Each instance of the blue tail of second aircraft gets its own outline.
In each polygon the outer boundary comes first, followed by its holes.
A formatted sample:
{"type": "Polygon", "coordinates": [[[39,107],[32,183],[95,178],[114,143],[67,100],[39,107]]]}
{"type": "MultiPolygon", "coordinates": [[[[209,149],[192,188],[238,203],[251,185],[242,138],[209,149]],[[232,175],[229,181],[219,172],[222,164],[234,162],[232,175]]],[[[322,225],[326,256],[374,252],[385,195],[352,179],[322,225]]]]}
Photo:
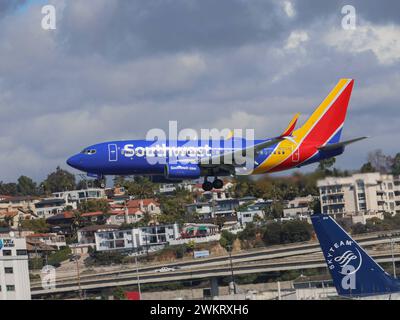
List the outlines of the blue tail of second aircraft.
{"type": "Polygon", "coordinates": [[[380,267],[331,217],[325,214],[314,214],[311,217],[314,228],[337,291],[340,296],[356,297],[391,294],[391,293],[400,292],[400,282],[391,276],[380,267]]]}

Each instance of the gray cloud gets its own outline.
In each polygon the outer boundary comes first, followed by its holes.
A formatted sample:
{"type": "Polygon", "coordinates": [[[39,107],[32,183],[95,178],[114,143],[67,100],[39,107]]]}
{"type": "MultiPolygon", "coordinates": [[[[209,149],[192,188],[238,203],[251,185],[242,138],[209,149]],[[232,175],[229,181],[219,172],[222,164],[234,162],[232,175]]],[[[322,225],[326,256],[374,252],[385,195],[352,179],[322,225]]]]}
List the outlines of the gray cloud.
{"type": "Polygon", "coordinates": [[[385,56],[385,46],[392,40],[386,26],[400,27],[393,19],[386,23],[382,18],[397,4],[390,2],[381,11],[368,1],[354,4],[361,15],[358,30],[350,35],[340,28],[342,1],[314,2],[293,1],[294,14],[291,18],[286,14],[281,1],[121,1],[101,0],[91,1],[77,0],[71,1],[53,0],[57,8],[58,22],[56,31],[45,31],[40,28],[41,15],[39,5],[32,5],[19,15],[8,13],[0,20],[0,125],[0,180],[14,180],[23,173],[39,180],[57,165],[65,166],[65,158],[87,145],[105,140],[143,138],[148,130],[155,127],[167,128],[169,120],[178,120],[180,128],[239,127],[255,128],[258,138],[280,133],[295,112],[301,112],[304,121],[341,77],[354,77],[356,82],[343,135],[348,138],[368,134],[373,138],[351,147],[351,151],[338,158],[338,164],[344,168],[356,168],[364,162],[368,152],[379,147],[388,152],[398,151],[393,144],[399,136],[397,125],[400,82],[398,71],[400,53],[392,47],[390,59],[385,56]],[[328,40],[336,36],[347,41],[339,44],[328,40]]]}

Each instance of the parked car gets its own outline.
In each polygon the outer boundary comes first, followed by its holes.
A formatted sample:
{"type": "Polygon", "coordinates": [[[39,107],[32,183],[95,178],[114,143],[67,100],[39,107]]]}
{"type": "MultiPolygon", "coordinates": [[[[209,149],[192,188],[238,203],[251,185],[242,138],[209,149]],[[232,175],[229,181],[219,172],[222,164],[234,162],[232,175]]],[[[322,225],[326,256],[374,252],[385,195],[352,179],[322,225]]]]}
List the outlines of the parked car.
{"type": "Polygon", "coordinates": [[[177,269],[170,267],[164,267],[166,266],[163,267],[159,269],[155,270],[155,272],[167,272],[174,271],[177,269]]]}

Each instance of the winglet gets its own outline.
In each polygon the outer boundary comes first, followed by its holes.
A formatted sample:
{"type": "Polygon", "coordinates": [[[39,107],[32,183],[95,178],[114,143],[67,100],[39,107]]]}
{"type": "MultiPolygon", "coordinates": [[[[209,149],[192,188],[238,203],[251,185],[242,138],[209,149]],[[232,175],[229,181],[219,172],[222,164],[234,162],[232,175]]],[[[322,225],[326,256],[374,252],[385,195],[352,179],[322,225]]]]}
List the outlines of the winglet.
{"type": "Polygon", "coordinates": [[[234,135],[234,131],[232,130],[231,129],[225,140],[227,140],[232,139],[234,135]]]}
{"type": "Polygon", "coordinates": [[[290,122],[287,128],[286,129],[279,137],[285,137],[290,136],[293,132],[296,126],[298,119],[300,115],[300,113],[297,113],[290,122]]]}

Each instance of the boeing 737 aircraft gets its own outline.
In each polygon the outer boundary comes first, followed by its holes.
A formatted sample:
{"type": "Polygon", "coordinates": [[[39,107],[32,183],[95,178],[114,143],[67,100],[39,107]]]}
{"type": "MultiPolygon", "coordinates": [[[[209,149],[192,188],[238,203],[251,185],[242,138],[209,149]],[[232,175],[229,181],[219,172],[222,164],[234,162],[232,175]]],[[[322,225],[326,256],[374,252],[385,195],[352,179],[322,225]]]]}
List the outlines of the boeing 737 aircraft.
{"type": "Polygon", "coordinates": [[[311,219],[329,270],[336,288],[338,295],[349,298],[366,299],[385,299],[400,300],[400,281],[392,277],[379,266],[328,214],[312,214],[311,219]]]}
{"type": "Polygon", "coordinates": [[[203,189],[208,191],[214,188],[219,189],[223,187],[223,181],[217,177],[239,174],[260,174],[285,170],[313,163],[342,154],[346,145],[365,138],[363,137],[345,141],[340,141],[341,134],[354,82],[354,79],[341,79],[329,94],[301,127],[295,130],[298,114],[293,119],[285,131],[280,135],[273,138],[251,141],[233,136],[223,139],[205,139],[193,141],[181,140],[151,140],[111,141],[90,146],[67,160],[68,165],[85,172],[90,176],[100,179],[107,175],[131,175],[150,176],[153,182],[168,183],[196,179],[204,177],[203,189]],[[208,181],[208,177],[214,177],[213,182],[208,181]],[[242,162],[245,157],[246,163],[242,162]]]}

